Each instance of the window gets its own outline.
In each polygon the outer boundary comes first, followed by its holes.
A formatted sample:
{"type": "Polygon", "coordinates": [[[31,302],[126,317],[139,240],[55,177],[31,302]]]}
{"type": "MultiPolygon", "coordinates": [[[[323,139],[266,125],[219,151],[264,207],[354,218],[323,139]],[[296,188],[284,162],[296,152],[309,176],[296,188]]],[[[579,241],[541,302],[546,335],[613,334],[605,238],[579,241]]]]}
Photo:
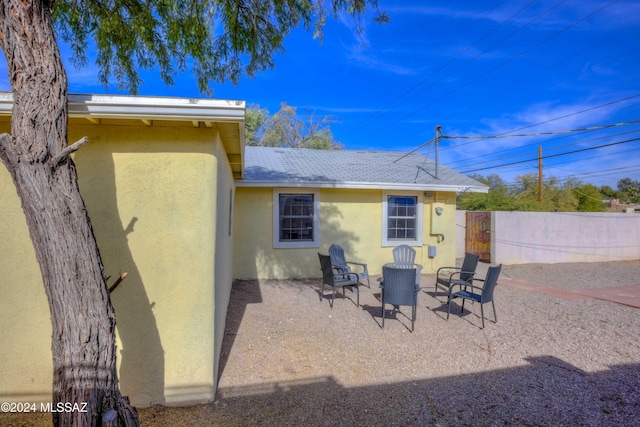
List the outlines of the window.
{"type": "Polygon", "coordinates": [[[234,203],[233,190],[232,187],[229,192],[229,220],[228,235],[232,237],[233,222],[232,224],[233,214],[233,207],[234,203]]]}
{"type": "Polygon", "coordinates": [[[394,194],[388,193],[383,195],[383,246],[396,246],[402,244],[407,244],[415,246],[422,246],[422,198],[415,194],[394,194]]]}
{"type": "Polygon", "coordinates": [[[279,194],[279,242],[302,241],[314,241],[313,216],[313,204],[314,206],[313,194],[279,194]]]}
{"type": "Polygon", "coordinates": [[[387,220],[387,238],[390,240],[408,240],[406,239],[415,240],[416,236],[416,212],[417,198],[409,196],[387,196],[388,211],[387,220]]]}
{"type": "Polygon", "coordinates": [[[288,191],[280,191],[274,190],[274,239],[273,243],[275,248],[292,248],[319,247],[319,197],[317,193],[298,192],[288,191]]]}

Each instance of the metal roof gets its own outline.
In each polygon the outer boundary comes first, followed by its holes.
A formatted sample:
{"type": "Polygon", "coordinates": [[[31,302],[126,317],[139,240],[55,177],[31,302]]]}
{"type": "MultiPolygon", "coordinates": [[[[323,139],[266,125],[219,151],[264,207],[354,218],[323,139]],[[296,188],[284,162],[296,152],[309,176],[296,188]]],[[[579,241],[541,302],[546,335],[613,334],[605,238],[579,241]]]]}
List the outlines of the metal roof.
{"type": "Polygon", "coordinates": [[[479,182],[442,165],[438,165],[438,179],[435,175],[436,171],[435,161],[416,153],[408,155],[401,152],[349,150],[321,150],[246,146],[245,151],[245,166],[243,179],[235,181],[239,187],[298,187],[396,189],[430,191],[456,191],[487,192],[489,188],[479,182]]]}

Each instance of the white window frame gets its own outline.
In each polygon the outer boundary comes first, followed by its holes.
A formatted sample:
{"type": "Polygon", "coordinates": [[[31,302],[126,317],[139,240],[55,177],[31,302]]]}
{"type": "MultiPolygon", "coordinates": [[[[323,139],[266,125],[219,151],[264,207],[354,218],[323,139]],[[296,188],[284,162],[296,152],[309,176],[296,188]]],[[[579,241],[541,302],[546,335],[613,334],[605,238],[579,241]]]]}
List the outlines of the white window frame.
{"type": "Polygon", "coordinates": [[[411,246],[422,246],[423,242],[423,200],[422,193],[414,192],[388,190],[390,191],[383,191],[382,200],[382,246],[390,247],[402,245],[403,244],[411,246]],[[388,239],[388,196],[407,196],[416,198],[416,239],[388,239]]]}
{"type": "Polygon", "coordinates": [[[318,190],[306,189],[280,188],[274,188],[273,193],[273,248],[316,248],[320,247],[320,193],[318,190]],[[281,194],[304,194],[313,195],[313,240],[303,241],[280,241],[280,208],[279,203],[281,194]]]}

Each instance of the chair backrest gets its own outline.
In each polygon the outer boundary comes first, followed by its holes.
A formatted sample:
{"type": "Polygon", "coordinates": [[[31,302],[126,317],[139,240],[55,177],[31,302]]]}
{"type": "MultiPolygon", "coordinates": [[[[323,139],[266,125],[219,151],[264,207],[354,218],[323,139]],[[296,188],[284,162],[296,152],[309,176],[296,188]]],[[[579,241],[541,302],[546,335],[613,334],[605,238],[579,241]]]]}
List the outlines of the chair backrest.
{"type": "Polygon", "coordinates": [[[346,267],[347,265],[343,248],[337,244],[332,244],[329,248],[329,255],[334,266],[346,267]]]}
{"type": "Polygon", "coordinates": [[[489,302],[493,300],[493,296],[495,287],[496,287],[498,278],[501,272],[502,264],[501,265],[489,267],[487,273],[484,284],[481,297],[481,302],[489,302]]]}
{"type": "Polygon", "coordinates": [[[415,263],[416,251],[411,247],[407,245],[399,245],[393,249],[394,265],[398,267],[407,268],[413,268],[415,263]]]}
{"type": "Polygon", "coordinates": [[[460,279],[461,280],[467,281],[473,278],[475,272],[479,261],[479,255],[474,254],[466,253],[464,258],[463,263],[461,268],[460,279]]]}
{"type": "Polygon", "coordinates": [[[418,289],[416,286],[416,268],[399,268],[388,266],[383,266],[384,299],[386,303],[400,305],[414,305],[416,301],[416,297],[418,289]]]}
{"type": "Polygon", "coordinates": [[[318,254],[323,275],[323,281],[325,284],[332,285],[334,284],[334,274],[331,260],[330,256],[319,253],[318,254]]]}

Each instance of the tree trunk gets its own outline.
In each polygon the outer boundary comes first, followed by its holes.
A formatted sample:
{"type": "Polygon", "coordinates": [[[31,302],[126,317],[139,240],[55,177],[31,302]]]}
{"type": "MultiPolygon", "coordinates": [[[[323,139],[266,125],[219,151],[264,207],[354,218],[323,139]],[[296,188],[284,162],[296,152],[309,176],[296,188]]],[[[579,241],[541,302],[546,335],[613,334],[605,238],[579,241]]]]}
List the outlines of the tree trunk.
{"type": "Polygon", "coordinates": [[[79,191],[75,166],[64,150],[67,146],[68,108],[68,84],[53,29],[51,0],[1,0],[0,5],[0,42],[7,61],[14,101],[11,136],[5,134],[0,137],[0,157],[10,172],[21,200],[49,303],[52,325],[53,381],[53,405],[63,411],[53,413],[54,425],[66,426],[115,425],[138,425],[137,412],[119,392],[116,368],[115,333],[115,315],[110,301],[102,263],[85,206],[79,191]]]}

